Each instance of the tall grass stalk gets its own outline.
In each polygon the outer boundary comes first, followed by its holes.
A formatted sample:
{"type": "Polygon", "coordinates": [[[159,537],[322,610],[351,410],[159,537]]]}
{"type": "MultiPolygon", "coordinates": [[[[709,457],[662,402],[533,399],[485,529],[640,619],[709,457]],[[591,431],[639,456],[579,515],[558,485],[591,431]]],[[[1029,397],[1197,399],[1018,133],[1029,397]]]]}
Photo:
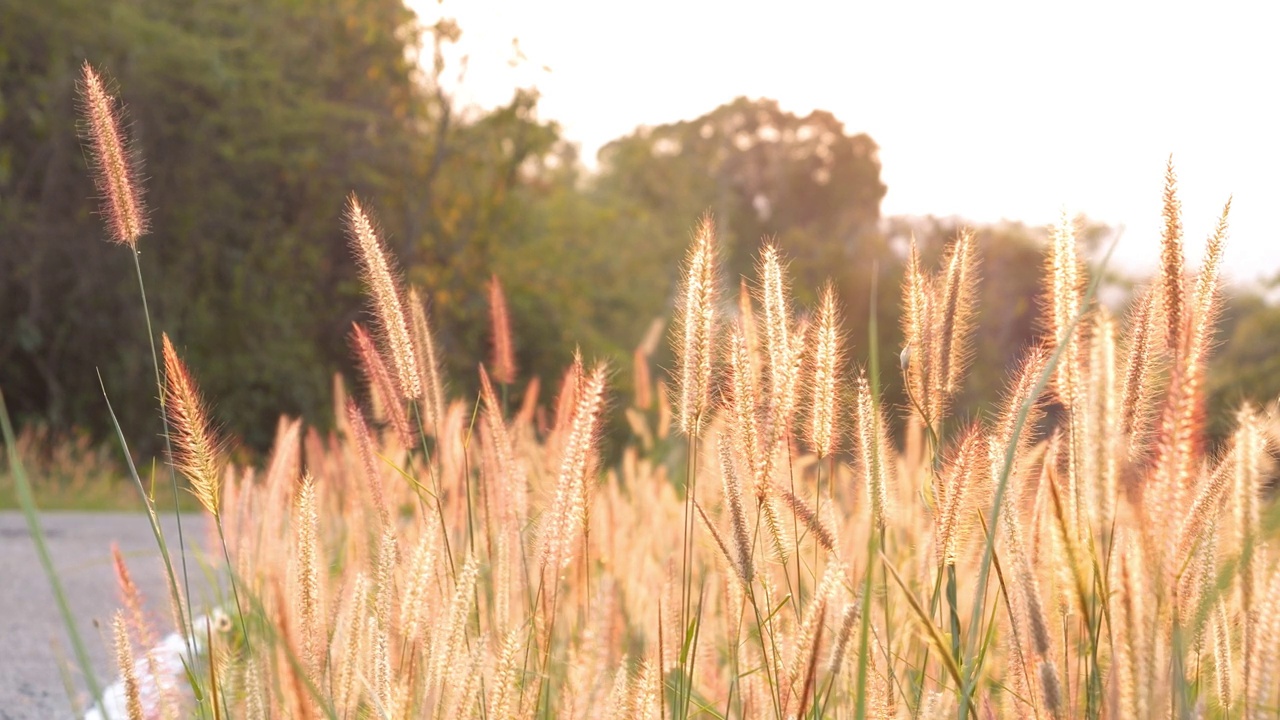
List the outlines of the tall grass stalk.
{"type": "MultiPolygon", "coordinates": [[[[878,266],[871,273],[866,366],[851,404],[836,399],[833,294],[825,290],[816,331],[792,305],[779,249],[770,242],[762,250],[759,312],[744,287],[722,369],[714,223],[700,221],[686,262],[675,326],[676,371],[655,389],[639,370],[629,437],[612,466],[598,467],[605,367],[586,373],[577,354],[549,423],[533,398],[508,419],[507,391],[516,371],[504,296],[495,278],[489,287],[499,401],[482,366],[480,398],[446,401],[424,308],[415,290],[403,291],[370,217],[353,197],[348,204],[348,229],[370,292],[377,333],[354,332],[373,391],[372,415],[353,401],[339,403],[353,432],[329,439],[284,421],[267,477],[222,468],[193,386],[165,337],[163,378],[135,244],[146,215],[131,209],[126,153],[100,120],[93,137],[116,240],[132,246],[163,410],[172,486],[182,470],[213,520],[240,622],[224,636],[193,620],[185,558],[181,584],[157,516],[108,401],[107,406],[161,553],[186,653],[183,668],[200,717],[590,717],[598,708],[613,718],[873,717],[1104,716],[1115,696],[1130,715],[1219,713],[1275,707],[1280,651],[1280,572],[1273,549],[1280,510],[1260,508],[1269,450],[1280,436],[1280,419],[1243,411],[1226,458],[1212,458],[1203,443],[1204,361],[1209,349],[1225,211],[1190,296],[1172,170],[1166,187],[1161,279],[1135,303],[1123,392],[1115,381],[1115,325],[1092,307],[1103,272],[1082,293],[1071,228],[1064,222],[1053,235],[1046,341],[1029,349],[997,419],[956,427],[977,285],[974,233],[963,232],[945,249],[939,271],[925,275],[913,241],[907,263],[902,371],[908,428],[900,451],[880,372],[878,266]],[[856,417],[856,463],[843,463],[830,435],[838,417],[856,417]],[[701,481],[703,442],[717,440],[722,484],[701,481]],[[1120,470],[1129,476],[1142,493],[1117,493],[1120,470]],[[1045,412],[1049,389],[1063,404],[1061,418],[1045,412]],[[743,508],[747,478],[756,504],[753,522],[743,508]],[[1228,507],[1242,530],[1218,533],[1228,507]],[[380,461],[406,481],[386,484],[380,461]],[[297,505],[290,500],[300,476],[306,478],[297,505]],[[806,419],[800,396],[815,400],[806,419]]],[[[0,417],[33,537],[70,623],[0,397],[0,417]]],[[[95,109],[112,108],[90,79],[95,109]]],[[[69,625],[87,679],[87,657],[69,625]]],[[[121,667],[147,667],[124,652],[121,667]]]]}
{"type": "MultiPolygon", "coordinates": [[[[150,231],[147,208],[143,200],[144,190],[140,181],[141,160],[122,128],[125,111],[123,105],[107,91],[105,83],[89,62],[82,64],[80,91],[82,118],[81,133],[101,203],[100,212],[112,241],[127,247],[131,254],[139,289],[156,386],[163,408],[165,391],[140,261],[139,240],[150,231]]],[[[183,533],[176,473],[171,465],[169,470],[174,504],[174,513],[182,556],[183,586],[186,597],[190,597],[190,578],[187,566],[185,537],[183,533]]],[[[182,606],[175,586],[175,611],[190,654],[194,649],[189,609],[182,606]]],[[[172,445],[167,413],[162,412],[166,452],[172,457],[172,445]]],[[[153,527],[160,542],[164,537],[157,523],[153,527]]],[[[152,515],[151,500],[144,491],[142,495],[152,515]]]]}
{"type": "MultiPolygon", "coordinates": [[[[1032,391],[1023,402],[1017,413],[1012,435],[1005,452],[994,493],[990,515],[992,528],[996,527],[1002,508],[1017,452],[1018,441],[1025,429],[1027,420],[1040,395],[1048,384],[1065,352],[1067,346],[1061,344],[1056,347],[1038,376],[1032,391]]],[[[969,628],[978,628],[984,607],[989,574],[994,553],[995,532],[988,534],[979,567],[969,628]]],[[[973,664],[973,648],[974,636],[971,631],[966,640],[962,666],[966,672],[960,698],[961,707],[960,714],[964,715],[980,675],[980,668],[973,664]]],[[[1088,307],[1095,296],[1110,258],[1118,243],[1118,236],[1110,245],[1086,294],[1080,310],[1074,315],[1066,329],[1067,336],[1072,333],[1088,312],[1088,307]]]]}

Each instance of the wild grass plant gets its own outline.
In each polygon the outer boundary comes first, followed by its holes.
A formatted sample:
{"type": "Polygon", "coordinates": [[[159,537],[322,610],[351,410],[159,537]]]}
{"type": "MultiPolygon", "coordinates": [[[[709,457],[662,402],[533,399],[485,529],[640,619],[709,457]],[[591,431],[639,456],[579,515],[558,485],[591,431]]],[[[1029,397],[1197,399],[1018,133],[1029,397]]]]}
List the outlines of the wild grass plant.
{"type": "MultiPolygon", "coordinates": [[[[98,441],[86,432],[56,432],[46,425],[33,423],[24,426],[17,433],[13,450],[30,476],[40,479],[32,488],[34,499],[42,509],[137,511],[143,507],[134,484],[126,476],[113,446],[98,441]]],[[[0,509],[18,508],[17,488],[7,460],[4,456],[5,449],[0,446],[0,509]]],[[[165,485],[148,489],[158,498],[171,505],[170,491],[165,485]]],[[[199,506],[184,492],[178,497],[185,509],[190,510],[199,506]]]]}
{"type": "MultiPolygon", "coordinates": [[[[904,284],[900,373],[857,367],[830,288],[810,313],[794,306],[781,249],[765,245],[754,277],[726,297],[713,219],[704,217],[694,232],[672,335],[678,361],[666,380],[652,380],[651,346],[637,353],[634,398],[611,397],[608,367],[576,358],[545,405],[532,381],[520,396],[501,284],[491,282],[494,362],[478,365],[479,397],[450,397],[421,292],[403,286],[366,203],[352,196],[346,214],[351,245],[369,291],[371,323],[351,330],[369,403],[358,403],[335,383],[336,432],[324,436],[296,418],[281,418],[273,451],[263,469],[227,466],[192,375],[179,358],[180,338],[163,337],[162,388],[174,465],[213,519],[223,602],[210,616],[190,606],[191,591],[170,566],[170,620],[181,641],[166,645],[119,560],[124,610],[113,626],[122,679],[112,697],[113,717],[484,718],[857,718],[1280,717],[1280,565],[1274,551],[1276,515],[1266,487],[1277,432],[1273,414],[1243,405],[1230,441],[1217,449],[1206,442],[1204,373],[1212,345],[1229,205],[1195,273],[1186,268],[1173,165],[1165,187],[1160,274],[1121,318],[1099,304],[1068,218],[1056,225],[1044,270],[1043,336],[1009,372],[1007,391],[991,417],[958,418],[951,405],[964,382],[980,267],[973,235],[958,235],[934,271],[910,247],[904,284]],[[616,464],[602,466],[598,443],[603,413],[623,403],[633,434],[616,464]],[[883,402],[879,387],[901,383],[909,402],[900,407],[883,402]]],[[[94,142],[107,216],[118,240],[138,224],[123,208],[140,195],[125,152],[94,142]]]]}

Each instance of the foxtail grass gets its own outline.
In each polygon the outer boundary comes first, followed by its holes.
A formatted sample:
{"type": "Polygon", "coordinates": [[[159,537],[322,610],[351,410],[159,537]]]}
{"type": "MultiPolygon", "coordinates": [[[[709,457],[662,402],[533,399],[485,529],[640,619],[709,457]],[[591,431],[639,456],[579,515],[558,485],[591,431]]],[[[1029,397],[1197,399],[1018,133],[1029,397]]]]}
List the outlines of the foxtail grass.
{"type": "MultiPolygon", "coordinates": [[[[1163,200],[1160,275],[1114,317],[1096,303],[1103,268],[1083,261],[1068,217],[1049,232],[1041,338],[1024,350],[994,414],[965,418],[960,407],[979,308],[978,236],[965,230],[938,253],[939,267],[926,270],[914,240],[904,258],[901,377],[881,377],[875,288],[864,358],[845,350],[837,296],[828,284],[815,308],[798,307],[781,247],[765,243],[753,278],[740,280],[737,301],[721,302],[716,228],[709,216],[697,224],[678,290],[673,374],[657,381],[648,374],[653,341],[636,350],[638,387],[616,463],[599,446],[609,405],[607,365],[576,359],[546,408],[533,390],[513,414],[504,394],[516,375],[507,299],[496,279],[489,285],[493,355],[478,368],[476,397],[450,397],[421,291],[403,288],[366,206],[351,196],[345,224],[370,297],[371,331],[357,325],[352,338],[373,401],[336,400],[339,431],[327,437],[291,418],[280,423],[275,456],[265,472],[224,465],[204,401],[167,333],[157,373],[175,477],[181,473],[213,520],[236,621],[192,621],[152,505],[147,510],[166,564],[191,693],[173,702],[201,717],[776,717],[1065,717],[1256,716],[1280,705],[1279,513],[1266,488],[1280,425],[1272,409],[1240,408],[1231,442],[1218,451],[1205,438],[1206,381],[1227,230],[1225,209],[1194,277],[1184,267],[1181,213],[1171,164],[1163,200]],[[901,387],[907,405],[894,408],[886,386],[901,387]],[[846,356],[862,365],[847,382],[846,356]]],[[[146,225],[130,170],[109,97],[85,72],[89,135],[113,239],[134,248],[146,225]]],[[[125,612],[113,626],[125,687],[157,657],[141,621],[143,601],[118,563],[125,612]]],[[[28,496],[24,508],[70,627],[75,631],[28,496]]],[[[92,695],[99,696],[81,643],[72,635],[92,695]]],[[[14,441],[0,401],[6,443],[14,441]]]]}

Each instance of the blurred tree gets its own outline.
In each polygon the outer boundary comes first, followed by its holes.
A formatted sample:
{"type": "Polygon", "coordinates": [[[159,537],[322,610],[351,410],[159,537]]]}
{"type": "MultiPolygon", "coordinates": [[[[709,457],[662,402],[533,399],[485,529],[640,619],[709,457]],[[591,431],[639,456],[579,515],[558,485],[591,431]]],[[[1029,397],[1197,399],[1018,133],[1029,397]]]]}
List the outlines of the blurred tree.
{"type": "Polygon", "coordinates": [[[648,303],[662,297],[666,305],[649,304],[635,323],[638,334],[651,316],[669,314],[677,269],[674,259],[682,257],[695,221],[706,210],[715,215],[723,249],[725,289],[736,297],[739,277],[754,278],[758,251],[764,239],[775,239],[790,264],[797,299],[803,307],[813,305],[824,281],[833,280],[845,307],[846,327],[860,363],[865,361],[873,274],[877,274],[883,367],[897,353],[892,347],[896,331],[893,321],[901,259],[892,253],[878,229],[880,202],[886,190],[881,180],[876,144],[866,134],[850,134],[832,114],[819,110],[802,117],[782,110],[775,100],[739,98],[696,119],[643,129],[607,144],[600,152],[601,171],[588,190],[595,203],[605,209],[610,251],[628,259],[631,281],[650,290],[648,303]]]}
{"type": "Polygon", "coordinates": [[[1219,441],[1226,439],[1234,426],[1235,413],[1246,400],[1260,407],[1265,407],[1280,398],[1280,308],[1257,292],[1237,289],[1226,294],[1223,311],[1216,336],[1220,343],[1209,362],[1208,390],[1209,394],[1208,418],[1210,437],[1219,441]]]}
{"type": "Polygon", "coordinates": [[[554,353],[542,352],[553,337],[529,333],[522,324],[530,318],[521,310],[531,298],[524,297],[526,290],[544,298],[554,306],[572,299],[521,283],[518,277],[529,268],[521,267],[520,258],[543,264],[561,256],[562,249],[552,247],[550,256],[534,257],[521,251],[537,241],[538,228],[532,218],[550,195],[573,190],[572,150],[560,137],[559,126],[536,119],[537,92],[522,90],[507,104],[468,124],[455,121],[443,124],[436,154],[428,159],[432,185],[419,195],[421,224],[398,252],[407,265],[407,279],[425,289],[432,302],[432,320],[442,332],[449,374],[465,388],[475,387],[476,362],[488,358],[489,328],[485,284],[495,272],[503,281],[510,299],[520,367],[532,375],[555,374],[573,347],[559,355],[560,363],[549,362],[554,353]]]}
{"type": "Polygon", "coordinates": [[[105,428],[105,415],[94,369],[99,366],[131,438],[154,439],[158,433],[149,351],[127,250],[100,241],[104,232],[93,214],[92,189],[76,135],[75,81],[85,58],[117,81],[141,157],[154,231],[139,243],[157,328],[171,334],[232,432],[258,448],[267,443],[281,411],[321,422],[328,416],[330,373],[351,367],[345,334],[364,306],[339,215],[347,192],[356,191],[374,208],[392,250],[411,267],[444,269],[408,273],[438,296],[442,337],[469,353],[462,287],[479,296],[498,239],[506,242],[523,207],[516,200],[526,161],[557,143],[558,130],[532,119],[536,96],[520,93],[507,108],[462,119],[436,79],[443,70],[441,47],[459,36],[457,26],[446,21],[424,28],[400,0],[213,0],[196,4],[146,0],[24,2],[0,0],[0,345],[0,381],[19,416],[105,428]]]}
{"type": "Polygon", "coordinates": [[[886,190],[879,177],[878,146],[866,134],[848,135],[842,123],[826,111],[815,111],[803,117],[781,110],[776,101],[740,98],[696,119],[641,130],[607,144],[600,152],[601,172],[595,190],[635,204],[668,223],[662,240],[681,250],[694,219],[709,209],[719,218],[731,278],[750,273],[760,238],[773,236],[796,246],[787,253],[798,261],[835,250],[847,259],[870,260],[859,243],[877,235],[879,204],[886,190]]]}

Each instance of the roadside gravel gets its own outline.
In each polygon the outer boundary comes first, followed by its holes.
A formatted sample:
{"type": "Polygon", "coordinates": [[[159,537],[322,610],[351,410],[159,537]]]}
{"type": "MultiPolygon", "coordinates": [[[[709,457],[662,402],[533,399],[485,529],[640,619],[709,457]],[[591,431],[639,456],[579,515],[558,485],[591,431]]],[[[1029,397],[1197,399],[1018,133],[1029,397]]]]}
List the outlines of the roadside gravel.
{"type": "MultiPolygon", "coordinates": [[[[76,717],[61,667],[67,666],[67,676],[83,699],[87,687],[75,666],[71,645],[49,583],[43,571],[21,512],[0,510],[0,720],[50,720],[76,717]]],[[[168,592],[161,558],[145,515],[133,513],[52,512],[41,516],[53,562],[60,576],[100,686],[114,681],[116,674],[110,646],[110,619],[119,605],[110,547],[117,543],[158,627],[170,631],[168,592]]],[[[182,523],[188,546],[188,566],[198,609],[204,581],[200,550],[189,549],[194,538],[197,548],[209,548],[209,525],[202,515],[185,515],[182,523]]],[[[172,514],[161,521],[179,573],[176,524],[172,514]]]]}

